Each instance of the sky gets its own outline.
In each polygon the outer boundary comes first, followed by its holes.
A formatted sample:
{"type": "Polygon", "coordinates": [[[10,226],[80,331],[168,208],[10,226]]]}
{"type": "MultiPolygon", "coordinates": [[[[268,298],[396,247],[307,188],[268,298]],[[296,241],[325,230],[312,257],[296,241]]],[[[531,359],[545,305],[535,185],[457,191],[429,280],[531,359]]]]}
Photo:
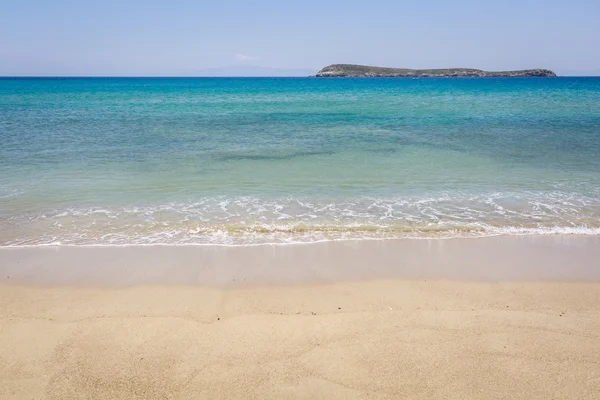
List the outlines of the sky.
{"type": "Polygon", "coordinates": [[[489,1],[459,0],[448,1],[322,0],[287,1],[245,0],[163,0],[93,0],[0,0],[0,76],[184,76],[215,75],[307,75],[335,62],[406,68],[444,68],[463,67],[496,70],[535,68],[549,68],[562,75],[600,75],[600,0],[520,0],[489,1]]]}

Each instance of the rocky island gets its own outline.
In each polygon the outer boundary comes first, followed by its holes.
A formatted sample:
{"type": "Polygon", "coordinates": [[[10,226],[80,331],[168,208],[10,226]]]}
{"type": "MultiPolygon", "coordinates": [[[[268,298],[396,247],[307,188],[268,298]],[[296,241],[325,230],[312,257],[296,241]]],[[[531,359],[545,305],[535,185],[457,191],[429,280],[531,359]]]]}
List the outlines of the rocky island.
{"type": "Polygon", "coordinates": [[[317,73],[314,77],[555,77],[556,75],[553,71],[546,69],[535,69],[493,72],[476,69],[461,68],[439,69],[411,69],[395,68],[377,67],[347,64],[333,64],[324,68],[317,73]]]}

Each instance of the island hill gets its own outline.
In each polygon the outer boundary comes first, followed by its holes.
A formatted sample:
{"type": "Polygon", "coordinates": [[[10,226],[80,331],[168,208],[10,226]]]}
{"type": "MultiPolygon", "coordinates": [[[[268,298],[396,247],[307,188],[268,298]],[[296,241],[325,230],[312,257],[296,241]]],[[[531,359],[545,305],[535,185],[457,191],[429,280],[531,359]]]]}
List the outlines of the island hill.
{"type": "Polygon", "coordinates": [[[485,71],[477,69],[457,68],[445,69],[413,69],[391,68],[346,64],[333,64],[324,68],[317,73],[314,77],[555,77],[556,75],[553,71],[546,69],[537,69],[493,72],[485,71]]]}

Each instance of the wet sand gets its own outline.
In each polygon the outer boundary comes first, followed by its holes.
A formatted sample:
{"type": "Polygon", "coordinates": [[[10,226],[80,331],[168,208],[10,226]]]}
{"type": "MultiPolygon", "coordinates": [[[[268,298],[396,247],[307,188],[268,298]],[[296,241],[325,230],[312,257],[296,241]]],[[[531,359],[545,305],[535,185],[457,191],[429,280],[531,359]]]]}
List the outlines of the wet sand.
{"type": "Polygon", "coordinates": [[[531,237],[436,241],[406,241],[327,243],[297,246],[263,246],[243,248],[181,247],[107,248],[34,248],[0,249],[0,399],[230,399],[263,398],[418,399],[592,399],[600,393],[600,283],[599,240],[594,237],[531,237]]]}
{"type": "Polygon", "coordinates": [[[66,285],[108,287],[122,287],[136,285],[185,285],[230,288],[249,286],[319,284],[394,278],[405,279],[439,279],[467,281],[600,281],[600,236],[513,236],[470,239],[346,241],[287,245],[225,246],[36,247],[0,248],[0,278],[9,283],[49,286],[66,285]]]}

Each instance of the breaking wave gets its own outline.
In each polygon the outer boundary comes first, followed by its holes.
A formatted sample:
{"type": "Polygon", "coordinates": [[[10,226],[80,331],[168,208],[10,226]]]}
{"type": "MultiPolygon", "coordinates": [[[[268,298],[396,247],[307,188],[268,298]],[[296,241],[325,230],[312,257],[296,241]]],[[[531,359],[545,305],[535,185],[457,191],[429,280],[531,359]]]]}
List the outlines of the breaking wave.
{"type": "Polygon", "coordinates": [[[478,237],[500,235],[531,235],[546,234],[569,235],[600,235],[600,201],[596,198],[556,191],[547,193],[534,192],[496,193],[486,195],[460,196],[449,194],[425,198],[409,197],[387,198],[361,197],[350,199],[285,198],[267,199],[256,197],[208,197],[192,202],[142,206],[69,208],[1,217],[0,246],[53,245],[219,244],[224,245],[242,245],[272,243],[304,243],[333,240],[478,237]]]}

